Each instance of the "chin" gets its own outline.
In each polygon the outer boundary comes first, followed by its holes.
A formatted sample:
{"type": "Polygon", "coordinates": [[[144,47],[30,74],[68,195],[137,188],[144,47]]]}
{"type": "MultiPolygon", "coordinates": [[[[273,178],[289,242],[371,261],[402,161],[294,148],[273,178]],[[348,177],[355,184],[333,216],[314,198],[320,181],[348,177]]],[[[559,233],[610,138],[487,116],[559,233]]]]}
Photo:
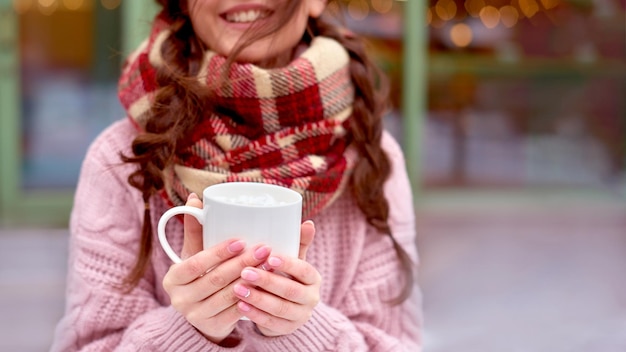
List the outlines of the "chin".
{"type": "Polygon", "coordinates": [[[246,47],[237,55],[236,60],[238,62],[252,63],[259,66],[268,68],[285,66],[292,61],[294,53],[294,48],[298,45],[298,40],[284,40],[280,42],[266,38],[246,47]]]}

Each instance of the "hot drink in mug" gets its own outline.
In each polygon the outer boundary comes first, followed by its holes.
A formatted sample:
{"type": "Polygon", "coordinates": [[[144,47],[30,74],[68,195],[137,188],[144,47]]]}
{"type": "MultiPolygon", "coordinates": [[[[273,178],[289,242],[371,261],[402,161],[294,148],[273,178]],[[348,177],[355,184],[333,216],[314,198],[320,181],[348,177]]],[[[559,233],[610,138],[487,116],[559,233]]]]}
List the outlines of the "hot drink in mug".
{"type": "Polygon", "coordinates": [[[203,209],[189,206],[177,206],[170,209],[163,214],[158,225],[158,238],[166,254],[176,263],[181,262],[181,258],[173,251],[166,238],[165,227],[168,220],[172,217],[179,214],[186,214],[194,216],[203,227],[203,247],[208,248],[228,239],[235,238],[243,239],[250,245],[262,243],[271,247],[273,253],[297,257],[299,251],[302,202],[302,196],[297,192],[281,186],[260,183],[244,182],[232,182],[213,185],[203,189],[203,209]]]}

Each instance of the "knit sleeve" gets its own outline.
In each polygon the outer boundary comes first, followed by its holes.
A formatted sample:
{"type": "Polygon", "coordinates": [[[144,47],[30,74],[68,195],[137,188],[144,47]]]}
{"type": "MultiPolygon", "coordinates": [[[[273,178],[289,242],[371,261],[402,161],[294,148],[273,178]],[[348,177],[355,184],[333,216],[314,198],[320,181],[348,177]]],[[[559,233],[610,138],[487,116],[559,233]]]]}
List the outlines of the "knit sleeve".
{"type": "MultiPolygon", "coordinates": [[[[421,298],[419,288],[414,284],[411,297],[398,306],[386,302],[400,294],[403,278],[399,261],[390,238],[365,225],[362,217],[346,217],[346,213],[341,213],[341,221],[352,222],[354,233],[345,235],[354,237],[344,240],[344,246],[354,246],[348,251],[360,253],[354,264],[347,262],[335,266],[333,270],[344,271],[343,277],[350,282],[331,294],[332,297],[343,297],[336,303],[332,298],[317,305],[310,320],[293,334],[277,337],[265,337],[260,335],[248,324],[245,334],[249,345],[257,346],[258,352],[283,351],[332,351],[336,352],[383,351],[397,351],[418,352],[422,350],[421,333],[421,298]]],[[[415,221],[411,189],[407,175],[401,149],[389,135],[384,135],[383,144],[392,162],[393,171],[385,187],[385,192],[390,204],[390,224],[395,238],[417,265],[417,250],[415,246],[415,221]]],[[[335,263],[342,263],[340,258],[348,256],[329,246],[323,248],[337,257],[335,263]]]]}
{"type": "MultiPolygon", "coordinates": [[[[57,326],[51,351],[172,351],[176,350],[193,351],[218,351],[227,350],[209,342],[176,311],[170,306],[161,305],[156,297],[155,288],[161,282],[156,282],[153,271],[149,270],[136,288],[126,293],[118,287],[133,265],[138,245],[143,203],[138,192],[128,186],[126,180],[130,167],[120,162],[118,145],[127,145],[128,141],[119,142],[122,129],[117,128],[115,134],[110,130],[99,137],[90,148],[85,159],[76,191],[70,227],[70,252],[65,313],[57,326]]],[[[240,349],[228,349],[235,352],[240,349]]]]}

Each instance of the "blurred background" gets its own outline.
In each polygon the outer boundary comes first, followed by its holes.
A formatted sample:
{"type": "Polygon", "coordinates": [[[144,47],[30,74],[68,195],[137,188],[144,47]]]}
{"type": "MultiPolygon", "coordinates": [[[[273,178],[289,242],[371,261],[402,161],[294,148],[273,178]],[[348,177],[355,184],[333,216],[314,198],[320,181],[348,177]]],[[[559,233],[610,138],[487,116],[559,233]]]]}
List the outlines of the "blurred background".
{"type": "MultiPolygon", "coordinates": [[[[391,110],[386,119],[387,127],[403,145],[415,195],[421,263],[420,283],[424,296],[426,352],[481,351],[626,351],[626,110],[626,5],[624,0],[342,0],[347,26],[367,37],[373,57],[391,78],[391,110]]],[[[108,124],[125,116],[115,94],[121,61],[145,37],[156,6],[149,0],[0,0],[0,313],[0,351],[46,351],[54,328],[63,311],[68,230],[67,222],[81,161],[90,142],[108,124]]]]}

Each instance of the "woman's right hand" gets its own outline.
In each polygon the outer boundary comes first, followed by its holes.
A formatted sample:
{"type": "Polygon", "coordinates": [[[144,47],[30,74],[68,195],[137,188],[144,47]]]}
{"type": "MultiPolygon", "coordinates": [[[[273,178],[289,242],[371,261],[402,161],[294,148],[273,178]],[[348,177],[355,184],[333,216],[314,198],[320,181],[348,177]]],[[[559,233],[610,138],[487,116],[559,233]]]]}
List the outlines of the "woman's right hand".
{"type": "MultiPolygon", "coordinates": [[[[171,266],[163,280],[163,287],[170,297],[171,305],[208,339],[215,343],[219,343],[229,336],[242,316],[236,305],[239,300],[234,293],[233,287],[240,278],[241,271],[248,266],[256,267],[265,262],[271,250],[268,246],[259,246],[245,250],[245,242],[235,239],[227,241],[202,251],[202,230],[200,225],[192,216],[185,216],[184,237],[183,249],[181,255],[184,261],[171,266]]],[[[188,199],[186,205],[202,208],[202,203],[194,193],[188,199]]]]}

